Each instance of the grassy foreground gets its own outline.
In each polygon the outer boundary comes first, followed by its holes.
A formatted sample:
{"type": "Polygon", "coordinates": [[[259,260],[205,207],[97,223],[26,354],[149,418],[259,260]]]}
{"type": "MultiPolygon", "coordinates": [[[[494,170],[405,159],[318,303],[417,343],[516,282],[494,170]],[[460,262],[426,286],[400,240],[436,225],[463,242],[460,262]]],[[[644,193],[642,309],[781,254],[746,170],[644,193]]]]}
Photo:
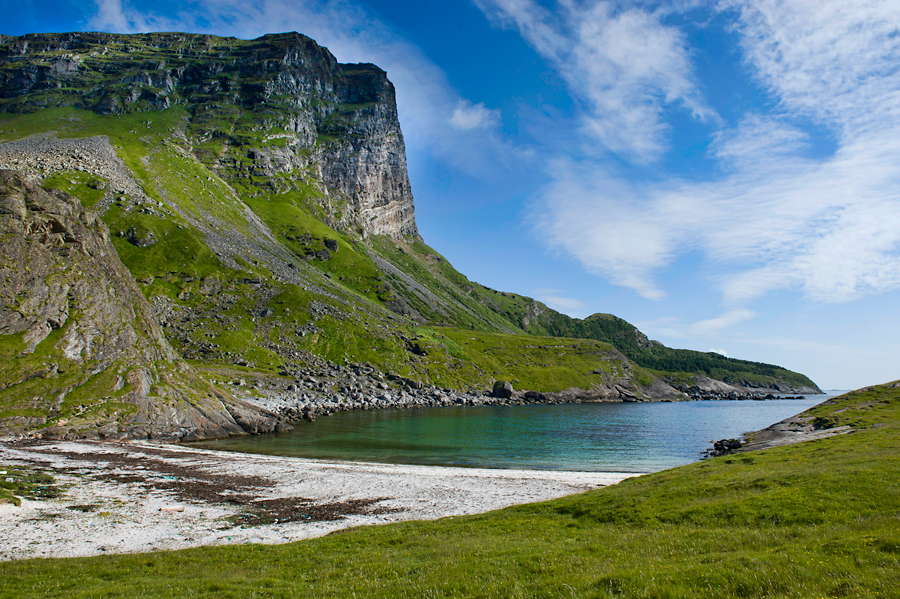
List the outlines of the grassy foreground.
{"type": "Polygon", "coordinates": [[[76,559],[44,559],[0,563],[0,596],[21,597],[647,597],[898,597],[900,587],[900,386],[882,385],[847,394],[811,411],[827,426],[853,425],[857,432],[786,447],[721,457],[620,483],[614,487],[544,503],[521,506],[477,516],[347,530],[321,539],[279,546],[244,546],[195,549],[175,552],[76,559]]]}

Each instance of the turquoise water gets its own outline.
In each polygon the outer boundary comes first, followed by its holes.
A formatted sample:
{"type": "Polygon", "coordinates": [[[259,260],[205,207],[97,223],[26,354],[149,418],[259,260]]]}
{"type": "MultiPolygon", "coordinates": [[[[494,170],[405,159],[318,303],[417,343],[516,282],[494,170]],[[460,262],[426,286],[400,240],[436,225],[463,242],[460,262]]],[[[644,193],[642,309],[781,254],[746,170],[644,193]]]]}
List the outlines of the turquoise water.
{"type": "Polygon", "coordinates": [[[410,464],[502,468],[626,472],[653,472],[697,461],[714,440],[733,437],[762,428],[812,407],[829,397],[820,395],[801,400],[738,401],[701,401],[670,403],[632,403],[465,407],[341,412],[309,422],[298,422],[292,432],[225,439],[197,444],[205,448],[311,458],[410,464]]]}

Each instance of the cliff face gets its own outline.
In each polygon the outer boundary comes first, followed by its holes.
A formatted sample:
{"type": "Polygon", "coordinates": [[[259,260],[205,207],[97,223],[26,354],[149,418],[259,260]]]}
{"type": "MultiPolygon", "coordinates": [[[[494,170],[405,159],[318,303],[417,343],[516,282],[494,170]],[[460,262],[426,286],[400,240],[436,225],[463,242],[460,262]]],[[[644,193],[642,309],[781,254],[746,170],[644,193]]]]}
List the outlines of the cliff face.
{"type": "Polygon", "coordinates": [[[12,432],[38,428],[51,435],[126,436],[192,438],[271,430],[278,425],[276,419],[204,385],[180,359],[165,338],[153,312],[111,244],[108,229],[93,212],[85,211],[77,199],[63,192],[45,190],[24,180],[18,172],[0,170],[0,333],[3,337],[0,385],[0,432],[12,432]]]}
{"type": "Polygon", "coordinates": [[[0,268],[3,284],[0,294],[0,335],[23,335],[26,353],[34,353],[37,346],[54,330],[66,331],[57,344],[66,359],[77,362],[88,360],[106,363],[122,358],[137,362],[173,361],[175,354],[163,335],[160,327],[150,317],[151,311],[110,243],[108,230],[95,214],[83,210],[78,200],[60,192],[49,192],[26,182],[14,171],[0,171],[0,234],[3,240],[0,268]]]}
{"type": "Polygon", "coordinates": [[[227,181],[258,187],[258,192],[299,190],[307,192],[311,186],[332,214],[341,214],[334,223],[338,228],[363,235],[376,234],[399,238],[417,235],[413,199],[406,169],[405,149],[397,114],[394,89],[385,72],[372,64],[340,65],[328,51],[300,33],[268,35],[252,41],[183,34],[118,35],[95,33],[36,34],[0,39],[0,109],[12,112],[28,112],[51,106],[71,106],[109,115],[163,110],[180,104],[189,112],[182,134],[192,144],[194,154],[227,181]]]}

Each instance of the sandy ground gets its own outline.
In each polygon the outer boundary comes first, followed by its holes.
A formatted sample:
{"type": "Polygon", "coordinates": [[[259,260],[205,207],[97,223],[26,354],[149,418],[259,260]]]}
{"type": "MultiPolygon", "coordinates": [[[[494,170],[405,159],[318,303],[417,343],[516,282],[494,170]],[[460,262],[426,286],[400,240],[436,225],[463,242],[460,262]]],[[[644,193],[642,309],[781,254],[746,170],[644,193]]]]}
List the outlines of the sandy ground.
{"type": "Polygon", "coordinates": [[[146,443],[56,442],[7,442],[0,442],[0,464],[23,464],[52,473],[65,491],[56,499],[22,502],[22,506],[0,505],[0,561],[39,557],[69,557],[175,549],[208,545],[287,542],[316,537],[347,527],[479,513],[516,504],[546,500],[616,483],[630,474],[456,468],[338,462],[213,451],[181,446],[146,443]]]}

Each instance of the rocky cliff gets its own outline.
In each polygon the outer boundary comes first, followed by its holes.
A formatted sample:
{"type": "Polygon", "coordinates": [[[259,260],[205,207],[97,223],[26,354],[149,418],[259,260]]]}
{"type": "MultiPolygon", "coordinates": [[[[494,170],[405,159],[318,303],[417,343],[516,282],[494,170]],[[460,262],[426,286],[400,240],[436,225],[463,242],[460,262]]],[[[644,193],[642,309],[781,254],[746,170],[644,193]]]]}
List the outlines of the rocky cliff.
{"type": "Polygon", "coordinates": [[[111,244],[108,229],[95,213],[84,210],[77,199],[59,191],[47,191],[24,180],[18,172],[0,170],[0,334],[3,340],[0,391],[0,430],[12,432],[35,428],[52,435],[124,436],[190,438],[272,430],[279,425],[274,417],[205,385],[180,358],[168,342],[150,307],[111,244]]]}
{"type": "Polygon", "coordinates": [[[394,89],[385,72],[371,64],[341,64],[326,50],[307,37],[295,33],[264,36],[252,41],[184,34],[152,34],[128,36],[97,33],[34,34],[0,40],[0,110],[26,112],[53,106],[71,106],[109,115],[164,110],[174,106],[185,106],[187,114],[182,132],[195,155],[228,181],[240,181],[262,189],[315,191],[322,197],[336,227],[364,235],[417,236],[413,199],[407,174],[405,149],[397,113],[394,89]]]}

